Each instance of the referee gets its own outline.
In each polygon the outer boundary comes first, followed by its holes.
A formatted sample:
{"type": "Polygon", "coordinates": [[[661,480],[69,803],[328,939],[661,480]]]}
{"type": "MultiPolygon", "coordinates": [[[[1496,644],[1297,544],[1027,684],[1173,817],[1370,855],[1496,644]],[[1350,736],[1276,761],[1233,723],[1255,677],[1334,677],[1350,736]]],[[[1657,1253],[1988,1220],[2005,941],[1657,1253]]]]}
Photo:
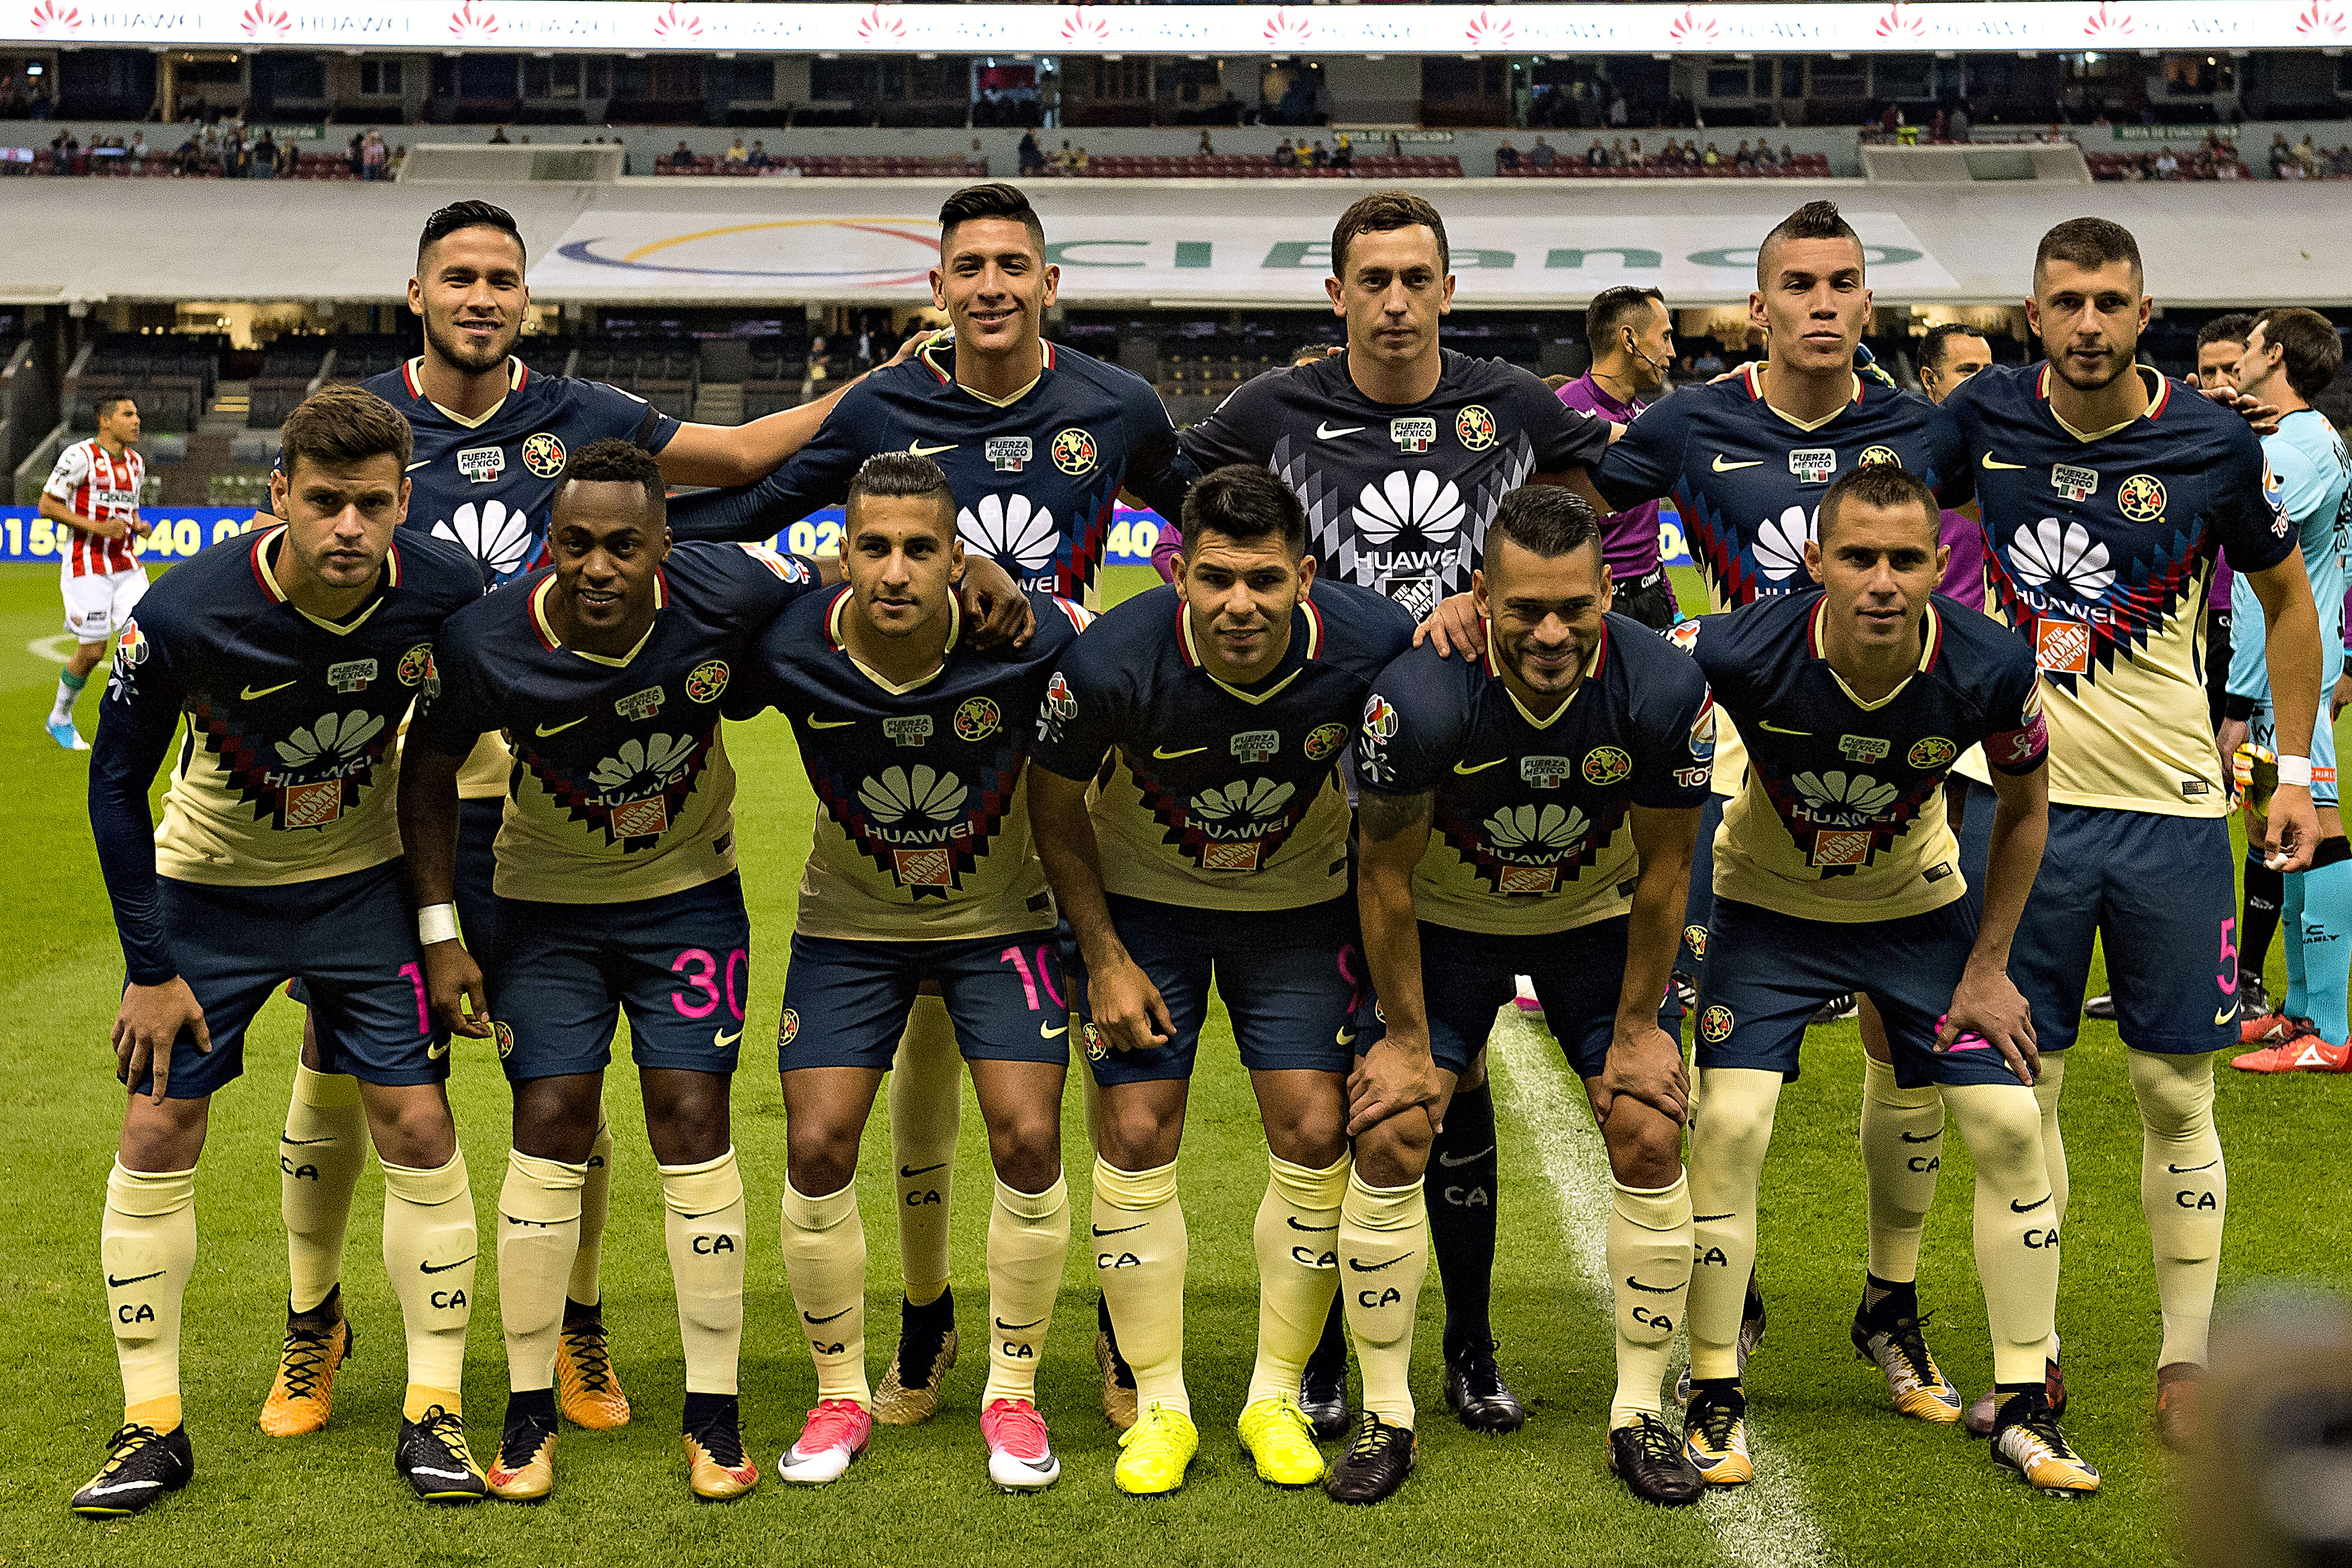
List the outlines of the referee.
{"type": "MultiPolygon", "coordinates": [[[[1586,313],[1586,340],[1593,358],[1588,372],[1559,388],[1558,398],[1567,407],[1622,425],[1629,423],[1668,390],[1666,376],[1675,358],[1672,316],[1659,289],[1621,286],[1596,294],[1586,313]]],[[[1660,631],[1671,627],[1677,615],[1676,600],[1661,559],[1658,503],[1654,499],[1601,518],[1604,557],[1613,583],[1612,611],[1660,631]]]]}

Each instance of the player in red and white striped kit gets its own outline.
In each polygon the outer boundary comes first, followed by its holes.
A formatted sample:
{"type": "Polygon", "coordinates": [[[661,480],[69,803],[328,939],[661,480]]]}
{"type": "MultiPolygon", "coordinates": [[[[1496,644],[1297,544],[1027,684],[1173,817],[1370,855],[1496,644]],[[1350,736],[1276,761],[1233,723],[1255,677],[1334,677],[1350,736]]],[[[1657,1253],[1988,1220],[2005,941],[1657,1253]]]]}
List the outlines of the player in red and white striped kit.
{"type": "Polygon", "coordinates": [[[66,611],[66,630],[79,641],[60,678],[46,730],[59,746],[71,751],[89,748],[73,724],[72,707],[79,692],[147,589],[148,580],[132,551],[132,541],[151,532],[138,512],[145,464],[133,446],[142,435],[140,414],[132,398],[116,395],[98,402],[96,435],[63,449],[39,498],[39,516],[61,525],[61,587],[66,611]]]}

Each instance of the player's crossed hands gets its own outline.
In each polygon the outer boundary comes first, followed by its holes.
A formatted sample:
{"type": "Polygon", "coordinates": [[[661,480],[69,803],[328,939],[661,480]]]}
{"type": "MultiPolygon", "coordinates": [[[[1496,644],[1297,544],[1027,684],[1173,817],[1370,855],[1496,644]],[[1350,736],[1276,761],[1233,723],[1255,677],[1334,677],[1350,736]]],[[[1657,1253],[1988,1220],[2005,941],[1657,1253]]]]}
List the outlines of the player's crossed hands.
{"type": "Polygon", "coordinates": [[[422,948],[428,1005],[436,1018],[454,1034],[474,1039],[488,1039],[493,1034],[482,971],[462,942],[453,939],[425,946],[422,948]]]}
{"type": "Polygon", "coordinates": [[[159,1106],[164,1100],[174,1043],[183,1032],[191,1032],[200,1051],[209,1053],[212,1048],[202,1009],[183,977],[151,986],[128,984],[110,1035],[118,1061],[118,1078],[129,1087],[152,1071],[151,1100],[159,1106]]]}

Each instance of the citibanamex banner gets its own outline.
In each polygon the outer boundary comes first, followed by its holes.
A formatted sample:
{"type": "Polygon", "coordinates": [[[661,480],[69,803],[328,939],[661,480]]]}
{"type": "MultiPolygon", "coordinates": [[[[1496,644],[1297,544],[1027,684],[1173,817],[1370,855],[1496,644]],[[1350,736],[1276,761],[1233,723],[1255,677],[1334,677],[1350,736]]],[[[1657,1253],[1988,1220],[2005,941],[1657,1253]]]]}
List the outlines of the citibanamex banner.
{"type": "Polygon", "coordinates": [[[1311,5],[1114,5],[693,3],[689,0],[608,0],[587,5],[551,0],[214,0],[201,4],[110,4],[101,0],[0,0],[0,41],[11,45],[151,44],[240,47],[280,46],[392,48],[1017,54],[1484,54],[1801,51],[1873,53],[1952,50],[2286,49],[2337,47],[2352,41],[2352,3],[2315,0],[1928,0],[1920,3],[1311,5]]]}

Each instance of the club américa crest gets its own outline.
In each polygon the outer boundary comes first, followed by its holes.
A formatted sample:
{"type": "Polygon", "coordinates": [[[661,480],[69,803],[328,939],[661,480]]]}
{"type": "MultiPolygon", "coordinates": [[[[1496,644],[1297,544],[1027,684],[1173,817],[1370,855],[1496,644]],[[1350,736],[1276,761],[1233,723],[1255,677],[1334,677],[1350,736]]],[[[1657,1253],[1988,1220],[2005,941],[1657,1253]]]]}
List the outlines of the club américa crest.
{"type": "Polygon", "coordinates": [[[730,668],[724,661],[714,659],[699,664],[690,671],[685,681],[686,695],[694,702],[706,704],[716,700],[724,693],[730,678],[730,668]]]}
{"type": "Polygon", "coordinates": [[[1097,444],[1089,433],[1082,428],[1070,427],[1058,432],[1052,439],[1049,450],[1053,461],[1061,471],[1072,476],[1083,476],[1095,468],[1098,455],[1097,444]]]}
{"type": "Polygon", "coordinates": [[[543,479],[553,479],[562,474],[567,459],[566,450],[561,440],[551,432],[541,431],[528,436],[521,444],[520,454],[524,465],[535,476],[543,479]]]}
{"type": "Polygon", "coordinates": [[[1496,423],[1490,411],[1482,404],[1474,403],[1462,408],[1457,414],[1455,424],[1457,437],[1465,449],[1474,452],[1485,451],[1495,444],[1497,433],[1496,423]]]}
{"type": "Polygon", "coordinates": [[[974,696],[964,701],[955,711],[952,721],[953,730],[958,738],[968,743],[980,741],[999,731],[1002,721],[1001,710],[993,700],[984,696],[974,696]]]}

